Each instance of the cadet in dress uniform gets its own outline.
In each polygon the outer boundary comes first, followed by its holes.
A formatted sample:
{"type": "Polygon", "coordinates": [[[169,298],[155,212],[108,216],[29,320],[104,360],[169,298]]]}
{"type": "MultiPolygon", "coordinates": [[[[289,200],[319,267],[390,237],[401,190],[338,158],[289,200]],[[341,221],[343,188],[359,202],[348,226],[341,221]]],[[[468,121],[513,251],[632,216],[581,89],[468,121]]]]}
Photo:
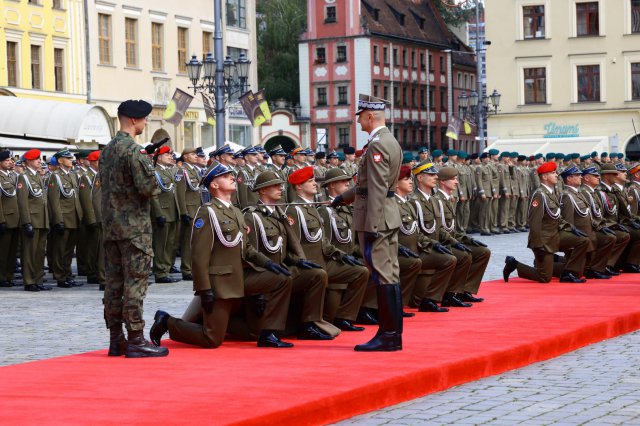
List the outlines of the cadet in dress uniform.
{"type": "Polygon", "coordinates": [[[500,161],[496,164],[496,168],[499,178],[500,197],[498,203],[498,221],[496,226],[500,233],[510,233],[508,224],[510,212],[510,207],[512,195],[511,177],[509,169],[510,167],[510,157],[508,152],[502,152],[499,157],[500,161]]]}
{"type": "Polygon", "coordinates": [[[17,184],[18,176],[13,172],[14,164],[11,151],[5,150],[0,152],[0,246],[2,250],[0,253],[0,287],[11,287],[14,285],[13,278],[15,272],[20,230],[19,226],[20,218],[18,207],[17,190],[17,184]]]}
{"type": "Polygon", "coordinates": [[[361,331],[365,328],[355,326],[351,323],[356,320],[363,299],[369,274],[367,270],[355,257],[340,250],[332,245],[323,231],[321,218],[312,201],[317,192],[317,185],[313,173],[313,167],[308,166],[290,174],[288,178],[289,184],[295,189],[297,196],[292,202],[300,205],[289,205],[285,211],[296,235],[301,244],[307,259],[321,265],[328,275],[328,287],[323,316],[325,320],[332,323],[343,331],[361,331]]]}
{"type": "Polygon", "coordinates": [[[315,154],[314,175],[317,181],[322,181],[327,171],[326,164],[326,152],[318,152],[315,154]]]}
{"type": "Polygon", "coordinates": [[[490,205],[488,225],[491,233],[496,234],[502,233],[499,229],[499,208],[500,200],[502,197],[501,192],[500,175],[498,169],[498,159],[499,151],[496,149],[489,149],[489,157],[488,166],[491,173],[491,179],[492,197],[490,205]]]}
{"type": "Polygon", "coordinates": [[[337,152],[333,150],[328,153],[327,154],[327,158],[326,156],[328,163],[327,168],[328,170],[339,167],[339,156],[337,152]]]}
{"type": "Polygon", "coordinates": [[[402,349],[403,316],[401,288],[399,283],[398,242],[398,234],[401,222],[398,207],[394,197],[402,159],[402,149],[385,124],[385,109],[388,102],[377,97],[366,95],[359,95],[358,109],[356,113],[361,129],[369,134],[368,141],[358,167],[355,187],[334,199],[332,206],[354,203],[353,217],[355,230],[368,268],[377,287],[378,313],[379,328],[376,334],[368,343],[354,347],[355,351],[394,351],[402,349]]]}
{"type": "Polygon", "coordinates": [[[48,187],[48,202],[51,214],[50,220],[52,224],[53,231],[50,236],[54,252],[52,256],[53,265],[51,265],[54,278],[57,282],[58,287],[69,288],[83,285],[74,281],[71,268],[74,249],[76,245],[76,231],[81,226],[82,216],[82,209],[80,204],[78,192],[79,188],[78,175],[72,172],[73,155],[65,149],[54,154],[59,164],[59,168],[51,176],[48,187]]]}
{"type": "Polygon", "coordinates": [[[508,281],[509,275],[517,269],[519,277],[542,283],[549,283],[553,274],[554,262],[554,253],[561,251],[565,252],[565,265],[559,282],[580,283],[587,281],[580,277],[585,266],[586,256],[590,243],[586,235],[562,218],[560,203],[555,191],[555,187],[558,176],[556,172],[557,164],[553,162],[548,162],[538,167],[537,171],[542,185],[533,194],[529,208],[528,221],[530,228],[528,246],[533,251],[535,259],[533,267],[521,263],[511,256],[506,257],[503,272],[504,281],[508,281]]]}
{"type": "MultiPolygon", "coordinates": [[[[84,219],[79,225],[76,231],[76,248],[75,250],[78,276],[88,276],[88,272],[91,267],[88,264],[87,254],[89,253],[88,245],[93,236],[88,233],[88,230],[84,219]]],[[[76,168],[72,171],[76,173],[78,182],[79,182],[83,175],[89,172],[89,163],[87,157],[93,151],[84,149],[76,153],[75,152],[76,164],[76,168]]]]}
{"type": "MultiPolygon", "coordinates": [[[[205,173],[201,185],[208,188],[212,195],[212,200],[198,209],[194,219],[191,241],[193,257],[192,263],[194,294],[199,297],[203,316],[203,324],[198,324],[175,318],[163,311],[157,311],[149,338],[158,346],[162,337],[168,330],[171,340],[207,348],[216,348],[222,344],[229,325],[231,313],[246,296],[264,295],[266,299],[264,309],[247,309],[245,319],[249,328],[259,333],[257,345],[261,347],[288,348],[294,345],[279,339],[275,333],[284,329],[291,292],[290,272],[284,267],[272,261],[253,247],[247,235],[249,230],[243,218],[242,212],[231,204],[231,197],[236,188],[235,178],[231,169],[214,162],[205,173]]],[[[234,334],[233,326],[229,331],[234,334]]]]}
{"type": "Polygon", "coordinates": [[[517,159],[518,163],[515,169],[519,185],[519,194],[517,202],[515,217],[515,230],[522,232],[527,232],[526,225],[528,202],[530,194],[529,170],[526,164],[526,156],[520,154],[517,159]]]}
{"type": "Polygon", "coordinates": [[[457,200],[456,207],[456,216],[459,220],[456,221],[456,226],[459,232],[467,232],[469,229],[470,211],[470,207],[475,189],[474,181],[471,169],[466,163],[468,156],[466,152],[460,151],[457,156],[458,160],[454,166],[458,171],[459,175],[459,184],[456,190],[455,196],[457,200]]]}
{"type": "Polygon", "coordinates": [[[480,157],[482,163],[476,167],[475,175],[478,201],[478,218],[481,234],[482,235],[487,236],[492,235],[491,208],[493,198],[497,190],[492,183],[492,171],[489,163],[490,161],[488,153],[482,153],[480,157]]]}
{"type": "Polygon", "coordinates": [[[509,208],[507,216],[507,230],[512,233],[518,232],[516,229],[516,213],[518,201],[520,197],[520,182],[517,170],[517,160],[518,152],[511,152],[509,155],[509,168],[508,166],[511,186],[511,195],[509,203],[509,208]]]}
{"type": "Polygon", "coordinates": [[[631,213],[635,215],[640,215],[640,163],[631,168],[628,172],[629,177],[631,180],[629,184],[629,197],[631,209],[631,213]]]}
{"type": "Polygon", "coordinates": [[[89,164],[86,172],[80,177],[79,188],[79,198],[83,213],[83,221],[86,228],[85,236],[86,240],[87,283],[92,284],[99,284],[99,290],[105,290],[105,270],[103,240],[101,207],[100,203],[101,195],[101,187],[99,175],[99,161],[100,151],[93,151],[86,157],[89,164]]]}
{"type": "Polygon", "coordinates": [[[249,206],[255,205],[258,201],[258,197],[256,193],[251,190],[257,176],[261,171],[259,167],[259,154],[255,146],[249,146],[242,151],[242,155],[245,161],[245,165],[238,170],[237,178],[238,188],[238,199],[239,205],[238,207],[242,209],[249,206]]]}

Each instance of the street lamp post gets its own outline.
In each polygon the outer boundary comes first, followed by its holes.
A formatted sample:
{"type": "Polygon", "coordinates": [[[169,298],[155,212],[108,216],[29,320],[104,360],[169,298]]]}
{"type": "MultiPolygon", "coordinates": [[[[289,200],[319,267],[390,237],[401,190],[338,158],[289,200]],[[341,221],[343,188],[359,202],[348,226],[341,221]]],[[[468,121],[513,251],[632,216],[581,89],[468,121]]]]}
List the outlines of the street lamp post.
{"type": "Polygon", "coordinates": [[[493,92],[490,96],[481,96],[474,90],[469,96],[463,91],[458,97],[459,114],[462,119],[469,117],[477,123],[478,131],[478,136],[481,142],[478,151],[482,151],[485,148],[484,143],[484,132],[482,126],[483,121],[491,114],[497,114],[500,102],[501,95],[495,88],[493,92]]]}
{"type": "Polygon", "coordinates": [[[194,94],[201,93],[208,97],[213,94],[215,99],[216,139],[216,147],[221,147],[225,140],[226,103],[229,96],[238,93],[242,93],[248,90],[248,78],[251,61],[247,59],[245,54],[240,54],[237,60],[233,60],[229,55],[225,57],[223,48],[222,27],[222,0],[214,0],[214,19],[215,23],[214,40],[214,54],[207,52],[203,61],[199,61],[195,53],[187,64],[187,71],[194,94]]]}

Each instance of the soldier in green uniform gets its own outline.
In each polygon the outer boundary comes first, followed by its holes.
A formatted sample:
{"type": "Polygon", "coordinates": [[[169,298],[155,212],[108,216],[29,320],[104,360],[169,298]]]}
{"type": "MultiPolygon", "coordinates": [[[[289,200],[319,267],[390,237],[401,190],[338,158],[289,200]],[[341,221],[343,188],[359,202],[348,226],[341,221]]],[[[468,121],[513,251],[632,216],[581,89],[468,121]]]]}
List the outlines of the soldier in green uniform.
{"type": "Polygon", "coordinates": [[[349,146],[344,148],[343,151],[345,157],[344,161],[340,167],[350,176],[354,176],[358,171],[358,167],[355,161],[355,148],[349,146]]]}
{"type": "Polygon", "coordinates": [[[0,254],[0,287],[11,287],[14,285],[13,278],[15,272],[16,262],[20,232],[19,226],[20,218],[18,207],[17,190],[17,175],[13,172],[14,162],[11,151],[5,150],[0,152],[0,247],[2,247],[0,254]]]}
{"type": "Polygon", "coordinates": [[[153,165],[149,158],[134,141],[134,137],[142,134],[147,122],[146,118],[152,110],[152,105],[140,100],[128,100],[118,106],[120,129],[101,154],[99,176],[102,184],[101,205],[103,220],[106,286],[103,300],[106,325],[110,332],[109,356],[144,357],[168,356],[168,349],[158,347],[146,341],[144,335],[143,302],[146,294],[153,255],[151,217],[151,199],[160,192],[153,165]],[[123,322],[126,326],[128,334],[126,341],[123,331],[123,322]]]}
{"type": "Polygon", "coordinates": [[[488,212],[488,225],[491,233],[496,234],[500,234],[502,233],[499,228],[499,209],[500,199],[502,198],[501,194],[500,175],[498,169],[498,159],[499,151],[496,149],[491,149],[488,151],[489,155],[489,160],[487,164],[491,174],[490,183],[491,181],[491,190],[492,197],[490,200],[490,208],[488,212]]]}
{"type": "Polygon", "coordinates": [[[499,191],[500,197],[498,203],[498,215],[497,228],[500,233],[510,233],[508,225],[510,210],[510,206],[512,194],[511,177],[509,170],[510,166],[510,152],[502,152],[499,157],[499,161],[496,165],[496,169],[499,177],[499,191]]]}
{"type": "Polygon", "coordinates": [[[193,288],[200,301],[203,319],[202,325],[175,318],[163,311],[157,311],[150,333],[151,340],[159,346],[161,337],[168,331],[171,340],[207,348],[215,348],[221,345],[228,330],[235,335],[234,327],[230,327],[230,316],[248,296],[264,295],[267,301],[263,308],[253,306],[245,312],[244,325],[252,331],[259,332],[257,347],[289,348],[294,345],[280,340],[275,331],[284,330],[291,291],[290,271],[258,251],[251,245],[247,232],[251,231],[247,226],[239,209],[232,205],[231,200],[236,188],[235,178],[231,169],[218,163],[212,163],[201,181],[201,186],[208,188],[212,196],[212,200],[198,209],[194,219],[191,241],[192,253],[193,288]]]}
{"type": "Polygon", "coordinates": [[[86,157],[89,164],[86,173],[80,176],[79,189],[79,197],[83,213],[83,221],[86,228],[85,239],[86,237],[86,265],[87,283],[92,284],[99,284],[99,290],[105,290],[105,272],[103,239],[101,205],[101,187],[99,175],[99,161],[100,151],[93,151],[86,157]]]}
{"type": "Polygon", "coordinates": [[[631,213],[635,215],[640,215],[640,164],[631,167],[628,173],[630,179],[629,188],[629,197],[631,209],[631,213]]]}
{"type": "Polygon", "coordinates": [[[78,191],[79,187],[78,176],[72,172],[73,155],[65,148],[55,154],[59,167],[52,175],[49,181],[47,196],[51,215],[50,220],[52,224],[53,231],[50,236],[53,252],[51,265],[54,278],[57,282],[58,287],[69,288],[82,285],[73,279],[71,267],[76,239],[76,230],[81,226],[82,216],[82,210],[79,199],[78,191]]]}
{"type": "Polygon", "coordinates": [[[459,184],[455,196],[457,200],[456,207],[456,226],[459,232],[468,232],[470,225],[470,206],[475,192],[474,177],[471,169],[467,163],[468,155],[465,151],[459,151],[457,158],[458,159],[454,166],[459,171],[459,184]]]}
{"type": "MultiPolygon", "coordinates": [[[[77,265],[77,276],[88,276],[88,270],[91,268],[88,264],[87,255],[89,251],[87,244],[89,243],[92,237],[88,232],[84,219],[79,225],[76,231],[76,250],[75,250],[77,265]]],[[[72,171],[76,173],[78,182],[79,182],[83,175],[89,172],[89,162],[87,158],[91,151],[92,150],[83,149],[76,153],[75,152],[76,164],[76,168],[72,171]]]]}
{"type": "Polygon", "coordinates": [[[249,146],[242,151],[242,155],[245,161],[245,165],[238,170],[237,180],[238,186],[238,197],[239,205],[238,207],[242,209],[256,204],[258,200],[258,195],[251,190],[257,176],[261,171],[259,167],[259,154],[255,146],[249,146]]]}
{"type": "Polygon", "coordinates": [[[326,162],[326,152],[317,152],[315,155],[314,173],[316,180],[321,181],[323,180],[325,175],[327,171],[326,162]]]}

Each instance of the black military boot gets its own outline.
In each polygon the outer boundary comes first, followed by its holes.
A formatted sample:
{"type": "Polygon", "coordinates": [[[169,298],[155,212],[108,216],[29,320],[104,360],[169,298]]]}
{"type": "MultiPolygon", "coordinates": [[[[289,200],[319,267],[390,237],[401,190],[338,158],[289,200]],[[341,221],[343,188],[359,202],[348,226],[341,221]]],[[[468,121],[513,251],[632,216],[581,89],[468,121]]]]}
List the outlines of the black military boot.
{"type": "Polygon", "coordinates": [[[149,342],[145,339],[143,330],[138,330],[134,331],[129,331],[127,345],[125,353],[125,357],[130,358],[155,357],[162,357],[167,356],[169,352],[168,348],[162,347],[158,347],[149,342]]]}
{"type": "Polygon", "coordinates": [[[122,324],[117,324],[109,328],[110,332],[110,343],[109,347],[108,356],[121,356],[125,354],[127,343],[123,331],[122,324]]]}
{"type": "Polygon", "coordinates": [[[378,313],[379,329],[375,336],[368,342],[364,344],[355,346],[354,351],[395,351],[402,350],[402,333],[403,329],[402,300],[401,292],[399,284],[391,284],[387,285],[378,285],[376,289],[378,302],[378,313]]]}

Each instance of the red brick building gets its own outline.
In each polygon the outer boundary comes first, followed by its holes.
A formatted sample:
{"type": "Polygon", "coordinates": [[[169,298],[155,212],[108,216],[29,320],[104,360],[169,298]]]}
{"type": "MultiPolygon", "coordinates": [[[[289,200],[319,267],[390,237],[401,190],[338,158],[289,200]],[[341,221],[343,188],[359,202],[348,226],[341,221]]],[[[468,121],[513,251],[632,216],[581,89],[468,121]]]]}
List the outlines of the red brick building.
{"type": "MultiPolygon", "coordinates": [[[[405,150],[416,150],[421,146],[429,146],[433,149],[450,146],[445,135],[450,115],[457,112],[457,94],[466,88],[463,76],[458,86],[458,74],[467,76],[468,85],[471,73],[475,77],[473,56],[456,54],[460,50],[470,51],[449,30],[441,18],[431,0],[308,0],[307,27],[299,45],[300,75],[300,97],[303,114],[311,118],[311,147],[324,143],[326,150],[350,145],[361,148],[366,142],[366,134],[360,130],[354,118],[359,93],[368,93],[388,100],[393,104],[387,110],[387,124],[405,150]]],[[[457,142],[454,148],[461,148],[457,142]]]]}

